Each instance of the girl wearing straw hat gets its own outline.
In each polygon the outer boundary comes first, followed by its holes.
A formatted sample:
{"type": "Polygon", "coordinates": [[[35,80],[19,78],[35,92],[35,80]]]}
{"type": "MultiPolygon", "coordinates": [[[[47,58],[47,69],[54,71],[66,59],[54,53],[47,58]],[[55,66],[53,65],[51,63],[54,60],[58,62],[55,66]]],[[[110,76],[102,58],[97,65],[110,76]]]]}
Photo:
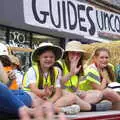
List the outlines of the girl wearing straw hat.
{"type": "MultiPolygon", "coordinates": [[[[81,47],[81,43],[78,41],[71,41],[67,43],[65,48],[65,52],[62,60],[57,61],[56,66],[58,66],[62,71],[62,76],[63,74],[62,81],[62,86],[65,91],[64,91],[63,97],[62,97],[57,101],[55,105],[58,106],[65,106],[65,105],[70,103],[71,102],[71,104],[75,103],[79,105],[81,110],[87,111],[91,111],[91,110],[95,111],[99,111],[103,110],[104,111],[110,109],[111,109],[111,103],[103,102],[105,103],[98,103],[102,98],[103,96],[102,92],[98,90],[83,91],[80,90],[79,81],[80,83],[81,76],[83,76],[83,60],[85,57],[87,53],[81,47]],[[70,98],[74,97],[75,100],[74,101],[70,101],[68,98],[70,97],[70,98]],[[107,104],[105,109],[104,105],[107,104]],[[67,92],[66,91],[69,91],[69,93],[67,92]],[[76,94],[73,94],[74,93],[76,94]],[[96,104],[97,103],[99,104],[96,104]]],[[[74,113],[74,110],[70,111],[72,112],[73,111],[74,113]]]]}

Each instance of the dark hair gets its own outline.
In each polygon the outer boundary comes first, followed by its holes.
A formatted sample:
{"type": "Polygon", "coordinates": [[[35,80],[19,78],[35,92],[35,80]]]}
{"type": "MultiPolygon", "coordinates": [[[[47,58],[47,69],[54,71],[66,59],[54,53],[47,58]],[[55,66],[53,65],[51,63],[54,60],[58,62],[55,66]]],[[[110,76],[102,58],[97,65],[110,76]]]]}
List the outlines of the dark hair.
{"type": "MultiPolygon", "coordinates": [[[[41,68],[41,66],[38,59],[36,60],[38,61],[36,61],[38,65],[39,75],[39,81],[38,88],[42,89],[43,87],[43,72],[41,68]]],[[[55,73],[52,65],[49,70],[50,71],[50,75],[51,85],[54,85],[55,81],[55,73]]],[[[45,52],[48,51],[52,51],[54,54],[55,55],[54,51],[50,48],[46,49],[41,50],[43,51],[38,51],[37,53],[38,55],[36,56],[39,56],[45,52]]]]}
{"type": "Polygon", "coordinates": [[[11,64],[11,61],[7,55],[0,55],[0,59],[4,67],[11,66],[12,62],[11,64]]]}
{"type": "MultiPolygon", "coordinates": [[[[56,55],[53,49],[51,48],[47,48],[49,49],[43,49],[40,51],[36,52],[36,56],[39,57],[39,56],[47,51],[51,51],[55,56],[55,60],[56,59],[56,55]]],[[[38,60],[37,59],[37,61],[38,61],[38,60]]]]}
{"type": "MultiPolygon", "coordinates": [[[[39,78],[39,82],[38,87],[39,89],[43,89],[43,71],[42,71],[40,63],[38,61],[37,65],[38,64],[39,78]]],[[[53,84],[54,86],[55,80],[55,72],[53,68],[53,66],[49,69],[50,71],[50,78],[51,82],[50,80],[52,86],[53,84]]]]}

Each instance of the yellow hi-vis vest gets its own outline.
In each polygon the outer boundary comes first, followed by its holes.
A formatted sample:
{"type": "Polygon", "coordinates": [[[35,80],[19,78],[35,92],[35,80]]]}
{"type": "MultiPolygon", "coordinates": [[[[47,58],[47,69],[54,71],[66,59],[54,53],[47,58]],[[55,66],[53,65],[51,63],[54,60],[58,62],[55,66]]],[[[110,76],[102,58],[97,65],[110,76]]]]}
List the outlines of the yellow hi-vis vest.
{"type": "MultiPolygon", "coordinates": [[[[38,66],[39,65],[35,64],[32,66],[36,74],[36,85],[38,88],[39,82],[39,71],[38,66]]],[[[28,85],[27,87],[27,81],[28,81],[27,77],[27,73],[26,73],[23,80],[23,90],[27,91],[31,91],[29,87],[28,85]]],[[[45,85],[50,86],[52,85],[50,78],[50,73],[47,78],[47,82],[46,84],[46,79],[44,76],[43,81],[43,88],[45,85]]],[[[56,80],[58,76],[58,69],[54,67],[55,79],[56,80]]],[[[53,86],[55,84],[54,82],[53,86]]]]}
{"type": "MultiPolygon", "coordinates": [[[[76,88],[77,89],[79,82],[79,77],[76,75],[72,76],[63,86],[63,88],[71,92],[75,92],[76,88]]],[[[62,68],[63,75],[67,75],[69,72],[69,71],[66,65],[64,60],[58,60],[57,63],[60,64],[60,65],[62,68]]]]}
{"type": "Polygon", "coordinates": [[[80,82],[79,86],[81,90],[83,90],[87,91],[88,90],[92,90],[93,89],[91,85],[89,84],[92,82],[96,83],[100,85],[101,84],[100,81],[101,80],[99,72],[96,67],[95,64],[92,64],[90,65],[86,68],[84,72],[85,72],[84,80],[80,82]]]}
{"type": "MultiPolygon", "coordinates": [[[[100,74],[97,68],[94,63],[90,65],[85,69],[84,73],[85,73],[84,79],[81,83],[80,81],[79,88],[82,90],[86,90],[84,91],[91,90],[93,89],[91,85],[89,84],[92,82],[96,83],[100,85],[101,83],[101,79],[100,74]]],[[[110,65],[112,69],[114,72],[114,66],[112,64],[108,63],[109,67],[110,65]]]]}

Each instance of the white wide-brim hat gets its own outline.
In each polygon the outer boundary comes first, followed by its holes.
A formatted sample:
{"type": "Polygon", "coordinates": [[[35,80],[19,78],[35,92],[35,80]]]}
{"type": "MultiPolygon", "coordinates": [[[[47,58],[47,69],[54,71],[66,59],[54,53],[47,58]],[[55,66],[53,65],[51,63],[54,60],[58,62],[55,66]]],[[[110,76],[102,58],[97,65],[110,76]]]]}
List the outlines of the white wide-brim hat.
{"type": "MultiPolygon", "coordinates": [[[[84,56],[86,56],[90,55],[84,50],[83,51],[82,44],[79,42],[81,41],[71,41],[67,43],[65,47],[64,57],[66,53],[69,52],[78,52],[83,53],[84,56]]],[[[85,57],[85,58],[86,58],[87,57],[85,57]]]]}
{"type": "Polygon", "coordinates": [[[54,45],[51,43],[46,43],[44,42],[40,44],[39,47],[32,52],[31,59],[32,61],[37,62],[38,60],[38,56],[44,52],[46,50],[52,50],[55,55],[55,59],[57,60],[61,58],[63,54],[63,50],[64,51],[61,47],[54,45]]]}

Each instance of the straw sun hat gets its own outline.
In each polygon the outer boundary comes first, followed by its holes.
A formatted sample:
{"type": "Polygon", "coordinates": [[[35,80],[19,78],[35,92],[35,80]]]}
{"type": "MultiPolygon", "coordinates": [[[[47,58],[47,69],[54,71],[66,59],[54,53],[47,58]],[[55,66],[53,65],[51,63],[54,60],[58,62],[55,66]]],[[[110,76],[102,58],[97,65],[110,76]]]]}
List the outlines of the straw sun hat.
{"type": "Polygon", "coordinates": [[[86,56],[88,56],[88,53],[84,50],[83,49],[81,46],[83,45],[79,42],[81,41],[71,41],[67,43],[65,48],[65,52],[64,56],[65,56],[67,52],[73,52],[71,51],[76,52],[84,53],[83,54],[85,60],[86,56]]]}
{"type": "Polygon", "coordinates": [[[40,44],[38,48],[34,50],[31,56],[32,61],[36,62],[37,60],[38,62],[38,56],[44,52],[44,51],[48,50],[52,50],[55,55],[55,59],[57,60],[61,58],[63,54],[63,49],[61,47],[54,45],[51,43],[46,43],[44,42],[40,44]]]}
{"type": "Polygon", "coordinates": [[[67,43],[65,48],[65,52],[72,51],[77,52],[81,52],[86,53],[86,51],[81,48],[81,43],[78,41],[71,41],[67,43]]]}

